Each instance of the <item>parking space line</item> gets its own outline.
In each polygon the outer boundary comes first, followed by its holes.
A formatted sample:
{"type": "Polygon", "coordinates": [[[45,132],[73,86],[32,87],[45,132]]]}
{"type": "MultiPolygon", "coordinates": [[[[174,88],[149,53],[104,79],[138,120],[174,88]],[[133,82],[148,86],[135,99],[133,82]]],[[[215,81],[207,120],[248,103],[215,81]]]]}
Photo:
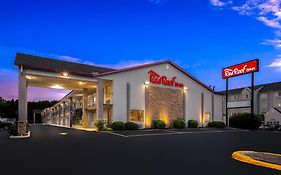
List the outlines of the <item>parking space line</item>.
{"type": "Polygon", "coordinates": [[[152,133],[142,134],[126,135],[121,134],[113,132],[107,131],[105,132],[116,136],[118,136],[126,138],[137,137],[154,136],[170,135],[185,134],[198,134],[203,133],[201,134],[215,133],[219,133],[236,132],[247,132],[250,130],[230,130],[222,131],[224,130],[208,131],[188,131],[186,132],[182,131],[184,132],[169,130],[164,131],[167,133],[152,133]]]}
{"type": "Polygon", "coordinates": [[[200,134],[199,133],[205,134],[210,133],[216,133],[231,132],[248,132],[245,130],[239,130],[239,131],[237,130],[233,131],[235,130],[230,130],[224,131],[218,130],[220,131],[200,131],[202,132],[195,131],[181,132],[171,131],[167,133],[163,133],[147,134],[143,134],[129,135],[125,136],[128,138],[131,137],[135,137],[150,136],[154,136],[169,135],[185,134],[198,134],[196,133],[200,134]]]}
{"type": "Polygon", "coordinates": [[[175,130],[168,130],[165,132],[174,133],[182,133],[182,132],[175,130]]]}
{"type": "Polygon", "coordinates": [[[125,137],[125,138],[128,137],[128,136],[116,133],[108,131],[105,132],[116,136],[125,137]]]}

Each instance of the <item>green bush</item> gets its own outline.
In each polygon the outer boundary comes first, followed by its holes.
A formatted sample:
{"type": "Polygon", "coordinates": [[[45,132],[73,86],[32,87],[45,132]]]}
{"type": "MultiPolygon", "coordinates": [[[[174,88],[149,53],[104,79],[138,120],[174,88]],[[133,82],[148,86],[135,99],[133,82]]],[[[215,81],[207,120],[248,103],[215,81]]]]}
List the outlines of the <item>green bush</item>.
{"type": "Polygon", "coordinates": [[[111,124],[111,128],[116,131],[121,130],[125,130],[125,126],[124,122],[120,121],[116,121],[111,124]]]}
{"type": "Polygon", "coordinates": [[[112,124],[111,120],[110,122],[106,123],[106,127],[109,128],[111,128],[112,124]]]}
{"type": "Polygon", "coordinates": [[[153,123],[153,127],[156,129],[164,129],[166,125],[164,121],[162,120],[154,120],[153,123]]]}
{"type": "Polygon", "coordinates": [[[17,125],[15,124],[11,124],[13,125],[9,125],[8,131],[10,135],[15,136],[17,136],[18,135],[17,130],[17,125]]]}
{"type": "Polygon", "coordinates": [[[198,126],[198,122],[195,120],[188,120],[188,127],[191,128],[197,128],[198,126]]]}
{"type": "Polygon", "coordinates": [[[101,131],[105,129],[105,125],[104,121],[100,120],[96,122],[95,125],[97,127],[98,131],[101,131]]]}
{"type": "Polygon", "coordinates": [[[173,127],[179,129],[185,128],[185,121],[182,119],[177,119],[173,121],[173,127]]]}
{"type": "Polygon", "coordinates": [[[139,129],[139,125],[133,122],[126,122],[125,125],[126,130],[138,130],[139,129]]]}
{"type": "Polygon", "coordinates": [[[235,115],[234,115],[229,118],[229,126],[231,127],[243,129],[252,129],[250,130],[258,129],[262,123],[262,117],[260,116],[254,115],[252,119],[250,113],[239,113],[235,115]]]}
{"type": "Polygon", "coordinates": [[[209,122],[207,125],[207,127],[211,127],[220,128],[225,128],[225,126],[226,126],[224,122],[218,121],[212,121],[214,122],[209,122]]]}

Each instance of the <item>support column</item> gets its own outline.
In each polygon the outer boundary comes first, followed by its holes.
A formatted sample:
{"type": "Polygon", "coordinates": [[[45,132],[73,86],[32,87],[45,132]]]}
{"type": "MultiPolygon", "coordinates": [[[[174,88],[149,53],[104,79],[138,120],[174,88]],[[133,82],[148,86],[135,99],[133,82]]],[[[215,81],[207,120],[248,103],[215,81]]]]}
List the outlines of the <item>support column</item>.
{"type": "Polygon", "coordinates": [[[88,89],[84,88],[83,89],[83,104],[82,119],[82,127],[84,128],[88,128],[89,125],[88,124],[89,120],[88,122],[88,116],[86,108],[88,103],[88,89]]]}
{"type": "Polygon", "coordinates": [[[72,119],[74,112],[75,108],[74,107],[73,99],[74,98],[70,97],[70,104],[69,108],[70,106],[69,112],[70,110],[69,121],[69,126],[72,127],[72,120],[74,119],[72,119]]]}
{"type": "Polygon", "coordinates": [[[104,80],[100,79],[98,79],[97,91],[96,95],[97,95],[96,99],[97,109],[96,107],[97,111],[97,120],[103,120],[103,112],[104,96],[103,88],[104,84],[104,80]]]}
{"type": "Polygon", "coordinates": [[[92,111],[88,111],[88,126],[89,128],[93,128],[93,111],[91,110],[92,111]]]}
{"type": "Polygon", "coordinates": [[[66,111],[65,113],[66,109],[66,104],[67,103],[63,102],[62,110],[63,112],[62,121],[62,125],[65,126],[66,126],[66,111]]]}
{"type": "Polygon", "coordinates": [[[26,135],[27,113],[27,85],[26,74],[22,67],[19,69],[19,73],[18,90],[18,119],[17,123],[18,135],[26,135]]]}

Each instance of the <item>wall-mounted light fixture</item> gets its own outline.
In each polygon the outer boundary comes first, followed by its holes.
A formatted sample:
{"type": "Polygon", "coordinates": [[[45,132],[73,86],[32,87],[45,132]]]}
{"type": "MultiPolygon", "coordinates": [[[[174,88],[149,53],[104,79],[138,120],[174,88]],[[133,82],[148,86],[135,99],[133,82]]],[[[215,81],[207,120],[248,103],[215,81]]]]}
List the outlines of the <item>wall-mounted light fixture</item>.
{"type": "Polygon", "coordinates": [[[189,89],[187,87],[183,87],[183,93],[187,93],[187,89],[189,89]]]}
{"type": "Polygon", "coordinates": [[[151,83],[149,81],[145,81],[144,85],[145,83],[145,86],[147,86],[151,83]]]}
{"type": "Polygon", "coordinates": [[[29,80],[33,79],[32,78],[32,76],[28,75],[26,75],[26,78],[29,80]]]}
{"type": "Polygon", "coordinates": [[[64,77],[68,77],[69,75],[69,73],[67,72],[62,72],[62,76],[64,77]]]}

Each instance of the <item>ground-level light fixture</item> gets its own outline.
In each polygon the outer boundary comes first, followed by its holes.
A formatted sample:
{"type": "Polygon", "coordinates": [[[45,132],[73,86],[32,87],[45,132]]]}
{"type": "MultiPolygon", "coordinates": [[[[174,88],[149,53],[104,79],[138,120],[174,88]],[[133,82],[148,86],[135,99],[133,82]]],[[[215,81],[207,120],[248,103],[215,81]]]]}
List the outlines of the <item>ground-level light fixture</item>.
{"type": "Polygon", "coordinates": [[[57,84],[52,86],[51,87],[51,88],[58,89],[65,89],[63,87],[57,84]]]}
{"type": "Polygon", "coordinates": [[[145,84],[147,86],[151,83],[149,81],[145,81],[144,85],[145,84]]]}
{"type": "Polygon", "coordinates": [[[69,73],[67,72],[62,72],[62,76],[64,77],[68,77],[69,75],[69,73]]]}

